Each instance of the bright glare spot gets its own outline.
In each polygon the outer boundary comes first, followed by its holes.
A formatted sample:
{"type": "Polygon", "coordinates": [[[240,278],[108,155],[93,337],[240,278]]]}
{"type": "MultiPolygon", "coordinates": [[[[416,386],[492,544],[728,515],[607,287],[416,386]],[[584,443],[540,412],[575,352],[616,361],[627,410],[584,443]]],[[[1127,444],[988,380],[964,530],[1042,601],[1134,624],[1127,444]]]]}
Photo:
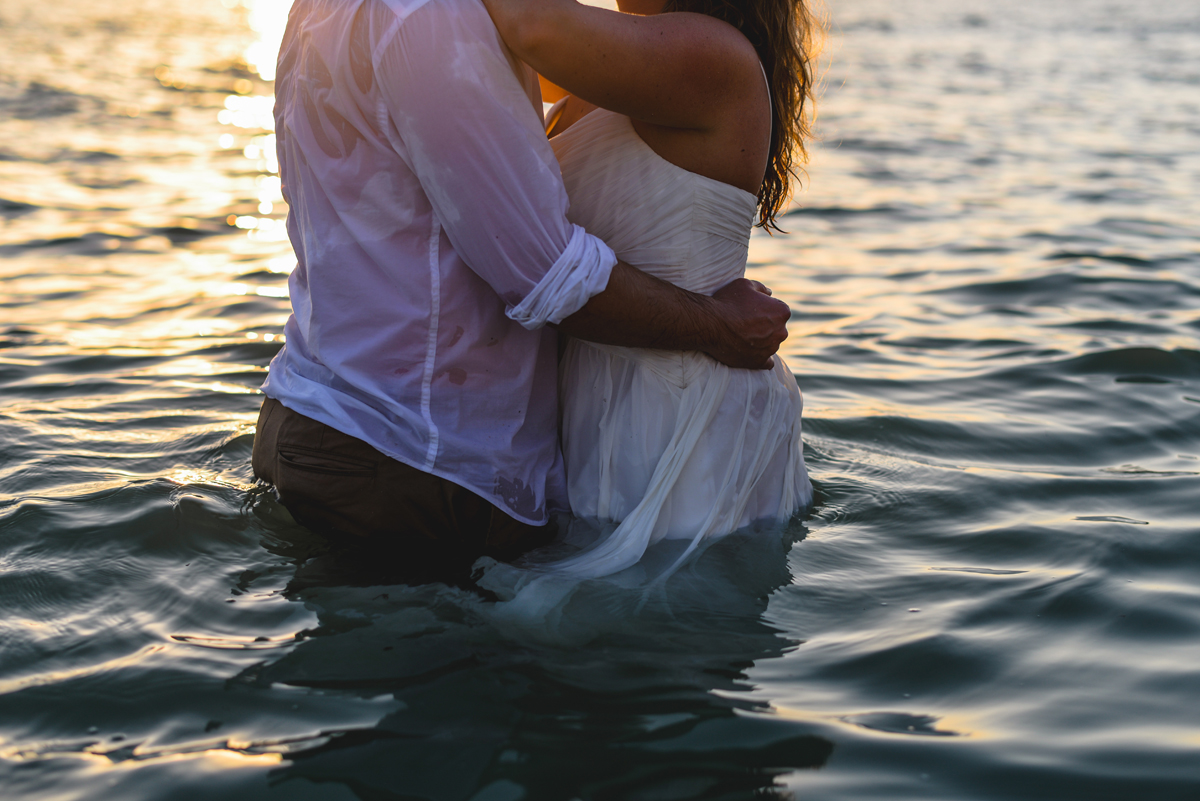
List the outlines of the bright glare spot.
{"type": "Polygon", "coordinates": [[[253,240],[267,242],[282,242],[288,238],[285,219],[258,218],[254,230],[250,231],[250,236],[253,240]]]}
{"type": "Polygon", "coordinates": [[[249,25],[261,38],[245,50],[245,59],[264,80],[271,81],[275,79],[276,61],[286,26],[288,13],[293,0],[243,0],[249,11],[249,25]]]}
{"type": "MultiPolygon", "coordinates": [[[[266,216],[272,214],[283,201],[274,133],[260,133],[274,131],[274,97],[270,95],[251,95],[254,85],[250,80],[240,79],[234,85],[235,94],[227,95],[217,117],[219,123],[259,133],[251,137],[242,149],[242,154],[261,174],[254,180],[258,189],[257,217],[249,215],[229,215],[228,223],[247,231],[252,240],[268,242],[281,242],[287,240],[286,223],[281,220],[274,220],[266,216]]],[[[233,9],[240,5],[248,9],[248,24],[260,38],[245,51],[246,62],[265,80],[274,81],[276,62],[292,0],[220,0],[226,8],[233,9]]],[[[232,149],[237,139],[232,133],[220,135],[218,142],[222,149],[232,149]]],[[[165,70],[161,79],[170,77],[165,70]]]]}
{"type": "Polygon", "coordinates": [[[266,167],[269,172],[278,174],[279,168],[276,145],[276,138],[274,133],[263,137],[256,137],[263,156],[266,162],[266,167]]]}
{"type": "Polygon", "coordinates": [[[249,339],[256,339],[258,338],[258,334],[254,332],[248,332],[245,336],[249,339]]]}
{"type": "Polygon", "coordinates": [[[191,469],[178,469],[166,476],[167,480],[177,484],[193,484],[206,483],[212,481],[218,477],[215,473],[207,472],[191,469]]]}
{"type": "Polygon", "coordinates": [[[271,333],[266,333],[268,334],[264,334],[263,338],[265,342],[271,342],[275,340],[275,335],[271,333]]]}
{"type": "Polygon", "coordinates": [[[222,769],[247,768],[266,768],[279,765],[283,758],[281,754],[275,753],[247,754],[225,749],[212,749],[196,755],[188,754],[181,754],[164,757],[162,761],[191,761],[199,758],[211,763],[222,769]]]}
{"type": "Polygon", "coordinates": [[[269,207],[267,212],[261,213],[268,213],[273,204],[283,202],[281,182],[279,176],[269,175],[260,175],[256,180],[259,190],[258,197],[261,203],[265,204],[269,207]]]}
{"type": "Polygon", "coordinates": [[[228,95],[225,101],[225,108],[218,113],[218,122],[235,126],[240,128],[274,130],[275,123],[273,115],[274,97],[258,95],[252,96],[228,95]]]}
{"type": "Polygon", "coordinates": [[[269,197],[282,199],[282,186],[281,179],[277,176],[265,175],[261,175],[256,178],[256,184],[264,194],[269,197]]]}

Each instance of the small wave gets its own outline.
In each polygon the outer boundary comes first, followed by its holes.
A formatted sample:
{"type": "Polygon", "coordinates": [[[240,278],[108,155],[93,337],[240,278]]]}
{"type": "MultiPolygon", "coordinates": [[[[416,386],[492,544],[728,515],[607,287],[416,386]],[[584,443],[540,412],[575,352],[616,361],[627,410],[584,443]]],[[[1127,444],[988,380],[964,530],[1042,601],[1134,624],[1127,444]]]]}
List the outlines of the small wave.
{"type": "Polygon", "coordinates": [[[938,729],[936,725],[940,718],[930,715],[916,715],[899,712],[869,712],[845,716],[841,720],[863,728],[886,733],[921,736],[946,737],[964,736],[958,732],[938,729]]]}
{"type": "Polygon", "coordinates": [[[23,94],[15,98],[0,101],[0,113],[24,120],[36,120],[62,116],[72,114],[79,110],[84,100],[90,100],[94,103],[99,103],[95,99],[87,98],[66,90],[47,85],[37,81],[31,81],[27,86],[23,94]]]}
{"type": "Polygon", "coordinates": [[[1094,319],[1080,320],[1069,322],[1052,324],[1056,328],[1075,330],[1098,331],[1126,334],[1137,334],[1155,336],[1163,336],[1171,334],[1171,327],[1163,325],[1157,325],[1145,322],[1105,317],[1094,319]]]}
{"type": "Polygon", "coordinates": [[[1002,569],[979,567],[930,567],[929,570],[947,572],[956,572],[986,575],[1017,575],[1025,573],[1029,571],[1022,570],[1002,569]]]}
{"type": "Polygon", "coordinates": [[[1088,251],[1058,251],[1046,256],[1046,260],[1054,261],[1090,259],[1100,261],[1106,261],[1130,266],[1150,268],[1160,266],[1160,262],[1126,254],[1094,252],[1088,251]]]}
{"type": "Polygon", "coordinates": [[[857,138],[844,138],[830,144],[831,146],[849,150],[859,150],[874,153],[880,153],[910,155],[919,154],[919,150],[909,145],[894,141],[877,140],[857,138]]]}
{"type": "Polygon", "coordinates": [[[843,206],[802,206],[790,210],[783,216],[812,216],[838,218],[871,215],[903,215],[909,213],[909,208],[905,206],[893,205],[878,205],[874,206],[859,208],[843,206]]]}
{"type": "Polygon", "coordinates": [[[0,215],[7,219],[11,219],[38,211],[40,207],[34,204],[4,198],[0,197],[0,215]]]}
{"type": "Polygon", "coordinates": [[[1066,271],[1013,280],[983,282],[926,290],[929,295],[954,295],[978,303],[1018,303],[1035,307],[1087,306],[1097,303],[1112,309],[1175,309],[1190,306],[1200,295],[1200,287],[1178,279],[1157,278],[1152,280],[1115,275],[1087,275],[1066,271]]]}
{"type": "Polygon", "coordinates": [[[1124,378],[1124,383],[1170,383],[1169,379],[1200,379],[1200,351],[1181,349],[1169,351],[1156,348],[1138,347],[1111,350],[1087,354],[1059,362],[1056,366],[1064,372],[1078,375],[1099,374],[1113,374],[1119,382],[1124,378]]]}

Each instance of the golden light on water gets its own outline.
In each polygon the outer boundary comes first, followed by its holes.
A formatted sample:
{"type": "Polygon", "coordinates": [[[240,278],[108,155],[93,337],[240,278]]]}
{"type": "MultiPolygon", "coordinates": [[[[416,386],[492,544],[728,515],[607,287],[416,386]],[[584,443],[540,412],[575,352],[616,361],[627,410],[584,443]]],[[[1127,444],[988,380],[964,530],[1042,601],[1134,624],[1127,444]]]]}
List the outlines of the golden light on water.
{"type": "Polygon", "coordinates": [[[264,80],[273,81],[275,77],[276,60],[286,26],[287,15],[293,0],[242,0],[242,5],[249,10],[248,25],[261,37],[245,51],[246,61],[264,80]]]}
{"type": "MultiPolygon", "coordinates": [[[[322,588],[317,606],[303,587],[316,577],[288,512],[252,481],[251,448],[263,375],[282,341],[294,255],[286,239],[273,116],[274,71],[288,0],[10,2],[0,5],[0,274],[0,376],[4,389],[0,470],[5,657],[0,687],[16,722],[0,730],[0,768],[40,797],[252,797],[301,793],[321,762],[321,793],[412,794],[446,781],[437,764],[372,773],[369,762],[410,757],[423,741],[385,736],[411,723],[417,733],[479,732],[498,749],[454,764],[498,766],[534,797],[563,789],[527,765],[556,760],[590,782],[560,745],[595,735],[600,757],[624,743],[636,769],[670,751],[684,769],[763,783],[758,794],[866,797],[900,786],[929,799],[956,798],[978,785],[1014,799],[1030,786],[1057,786],[1063,798],[1166,796],[1194,783],[1198,577],[1185,558],[1196,528],[1200,198],[1191,15],[1135,0],[1066,0],[969,15],[959,0],[840,2],[811,170],[780,235],[754,234],[748,268],[795,310],[784,352],[805,394],[805,459],[822,495],[785,554],[713,549],[681,586],[684,616],[670,619],[653,605],[619,620],[620,594],[564,610],[564,643],[535,643],[482,619],[476,594],[418,588],[322,588]],[[612,680],[604,697],[557,680],[575,661],[571,641],[601,631],[612,680]],[[463,649],[489,658],[451,664],[437,685],[389,681],[463,649]],[[747,745],[732,758],[678,749],[683,737],[735,738],[747,745]],[[684,703],[663,714],[643,682],[650,664],[684,703]],[[614,698],[623,703],[620,721],[579,734],[579,715],[604,714],[614,698]],[[782,747],[807,757],[833,745],[830,761],[780,766],[782,747]],[[515,753],[530,720],[548,733],[534,751],[515,753]],[[489,690],[515,664],[522,682],[514,694],[489,690]],[[526,671],[531,647],[549,656],[547,671],[526,671]],[[529,699],[563,699],[528,716],[529,699]],[[688,625],[716,609],[716,628],[688,625]],[[336,744],[336,766],[316,750],[336,744]]],[[[636,772],[621,792],[654,795],[661,775],[636,772]]],[[[477,797],[520,791],[495,784],[462,790],[477,797]]]]}
{"type": "MultiPolygon", "coordinates": [[[[277,213],[283,201],[276,150],[275,127],[273,113],[274,95],[256,95],[247,93],[227,95],[223,108],[218,114],[218,122],[244,132],[241,136],[231,133],[222,134],[217,141],[220,147],[227,150],[240,146],[244,157],[253,163],[260,174],[255,179],[258,200],[257,215],[230,215],[226,222],[246,231],[252,240],[269,242],[287,240],[286,227],[283,220],[269,215],[277,213]]],[[[247,24],[258,36],[245,50],[243,55],[247,66],[265,82],[274,82],[276,63],[292,0],[221,0],[230,9],[244,8],[247,15],[247,24]]]]}

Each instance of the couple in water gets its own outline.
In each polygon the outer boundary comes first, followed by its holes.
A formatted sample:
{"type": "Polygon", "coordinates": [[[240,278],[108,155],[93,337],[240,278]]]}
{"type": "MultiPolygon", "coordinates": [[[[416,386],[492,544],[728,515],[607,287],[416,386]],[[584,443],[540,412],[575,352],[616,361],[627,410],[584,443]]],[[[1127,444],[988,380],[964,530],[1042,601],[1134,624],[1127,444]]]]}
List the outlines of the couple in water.
{"type": "Polygon", "coordinates": [[[286,344],[271,364],[254,449],[254,474],[271,484],[299,522],[341,539],[378,545],[414,565],[465,571],[481,555],[508,561],[554,538],[553,512],[609,523],[602,538],[576,553],[540,559],[536,571],[575,578],[604,577],[636,564],[653,542],[678,539],[684,556],[701,543],[756,523],[783,521],[812,501],[800,440],[802,399],[793,376],[775,352],[785,335],[789,309],[743,275],[752,226],[772,226],[786,199],[794,161],[802,156],[812,92],[813,22],[802,0],[620,0],[621,12],[550,0],[295,0],[281,51],[276,89],[277,138],[290,235],[299,262],[289,281],[293,312],[285,327],[286,344]],[[546,92],[562,96],[543,120],[539,76],[546,92]]]}

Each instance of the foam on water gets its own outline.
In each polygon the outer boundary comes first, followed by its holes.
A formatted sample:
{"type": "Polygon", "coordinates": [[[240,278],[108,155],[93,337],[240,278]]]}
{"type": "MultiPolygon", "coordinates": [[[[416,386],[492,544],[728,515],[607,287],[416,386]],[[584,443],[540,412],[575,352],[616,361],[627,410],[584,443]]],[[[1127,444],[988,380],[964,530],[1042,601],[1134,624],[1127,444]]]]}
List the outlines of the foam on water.
{"type": "Polygon", "coordinates": [[[1166,0],[831,2],[830,65],[810,175],[781,236],[755,235],[750,271],[794,307],[785,354],[806,395],[805,453],[819,496],[813,515],[780,533],[720,540],[648,593],[644,575],[569,584],[542,618],[516,614],[481,588],[401,584],[394,564],[364,564],[309,536],[249,474],[258,385],[281,340],[291,256],[277,226],[285,211],[268,157],[270,84],[245,60],[260,38],[236,3],[8,1],[0,9],[0,617],[0,779],[6,799],[564,799],[1180,799],[1200,788],[1200,673],[1200,125],[1200,19],[1193,4],[1166,0]]]}

